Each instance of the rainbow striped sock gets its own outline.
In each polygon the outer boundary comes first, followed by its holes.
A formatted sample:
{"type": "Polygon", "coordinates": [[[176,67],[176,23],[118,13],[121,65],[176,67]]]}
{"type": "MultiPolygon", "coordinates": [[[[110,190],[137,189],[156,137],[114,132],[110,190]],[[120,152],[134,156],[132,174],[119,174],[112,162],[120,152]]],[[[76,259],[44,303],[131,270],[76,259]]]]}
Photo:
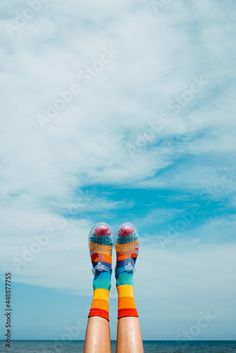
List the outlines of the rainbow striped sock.
{"type": "Polygon", "coordinates": [[[134,297],[134,292],[133,288],[134,284],[133,279],[133,275],[135,264],[138,254],[139,245],[138,240],[138,236],[137,232],[133,226],[129,224],[124,224],[119,231],[116,243],[117,264],[116,265],[116,282],[118,293],[118,319],[125,317],[138,317],[138,313],[136,307],[134,297]]]}
{"type": "Polygon", "coordinates": [[[111,286],[111,279],[112,249],[112,243],[111,232],[109,228],[106,224],[99,224],[94,227],[90,233],[89,241],[90,254],[93,267],[94,276],[93,285],[94,292],[90,311],[88,317],[93,317],[97,316],[109,320],[109,294],[111,286]]]}

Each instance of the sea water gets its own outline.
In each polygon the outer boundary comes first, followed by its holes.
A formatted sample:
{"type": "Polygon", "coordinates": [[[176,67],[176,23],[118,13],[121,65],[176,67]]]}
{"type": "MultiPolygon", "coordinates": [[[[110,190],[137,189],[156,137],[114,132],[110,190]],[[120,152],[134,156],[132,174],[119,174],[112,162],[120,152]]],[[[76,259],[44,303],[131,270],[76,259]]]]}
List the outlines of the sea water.
{"type": "MultiPolygon", "coordinates": [[[[144,349],[145,353],[236,353],[236,341],[144,341],[144,349]]],[[[0,352],[23,353],[82,353],[83,351],[84,341],[75,341],[71,342],[65,341],[13,341],[11,348],[6,348],[4,342],[0,342],[0,352]]],[[[115,353],[115,349],[116,343],[112,341],[112,349],[113,353],[115,353]]]]}

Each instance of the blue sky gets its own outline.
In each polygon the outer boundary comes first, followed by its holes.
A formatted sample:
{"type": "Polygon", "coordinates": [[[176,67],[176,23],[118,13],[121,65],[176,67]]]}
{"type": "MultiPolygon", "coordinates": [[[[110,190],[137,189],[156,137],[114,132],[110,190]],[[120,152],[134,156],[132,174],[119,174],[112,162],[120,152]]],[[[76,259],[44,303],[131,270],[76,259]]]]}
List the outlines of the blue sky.
{"type": "MultiPolygon", "coordinates": [[[[135,276],[136,294],[145,339],[174,339],[188,335],[192,339],[236,339],[235,329],[236,316],[232,308],[236,306],[235,265],[236,184],[235,147],[235,36],[235,1],[161,1],[120,1],[114,4],[107,1],[60,1],[48,3],[42,0],[27,2],[14,0],[0,3],[1,76],[0,91],[1,99],[0,178],[0,234],[1,238],[0,257],[1,291],[5,272],[11,271],[13,276],[14,339],[83,339],[86,319],[92,291],[92,277],[87,246],[87,236],[92,225],[99,221],[107,221],[115,234],[120,224],[127,221],[133,222],[140,231],[141,251],[135,276]],[[193,331],[203,316],[208,314],[212,319],[205,326],[193,331]],[[77,331],[71,335],[71,327],[77,331]]],[[[117,300],[114,282],[111,297],[112,336],[115,337],[117,300]]],[[[4,322],[0,320],[1,336],[4,322]]],[[[0,310],[3,316],[3,301],[0,310]]]]}

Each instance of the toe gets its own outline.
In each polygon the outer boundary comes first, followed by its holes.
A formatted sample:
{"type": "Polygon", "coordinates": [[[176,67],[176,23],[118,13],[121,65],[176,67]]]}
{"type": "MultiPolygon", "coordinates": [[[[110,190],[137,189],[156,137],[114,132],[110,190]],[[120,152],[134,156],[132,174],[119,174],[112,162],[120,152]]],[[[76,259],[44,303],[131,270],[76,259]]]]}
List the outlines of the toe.
{"type": "Polygon", "coordinates": [[[135,231],[134,227],[130,224],[125,224],[120,228],[119,232],[119,236],[124,237],[130,235],[135,232],[135,231]]]}

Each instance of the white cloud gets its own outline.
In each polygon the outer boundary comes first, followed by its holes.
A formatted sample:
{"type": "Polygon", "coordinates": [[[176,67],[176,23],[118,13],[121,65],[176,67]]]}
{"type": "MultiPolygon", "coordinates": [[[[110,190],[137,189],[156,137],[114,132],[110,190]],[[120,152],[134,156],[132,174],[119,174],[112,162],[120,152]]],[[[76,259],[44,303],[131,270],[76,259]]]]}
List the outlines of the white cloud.
{"type": "MultiPolygon", "coordinates": [[[[204,139],[204,143],[198,144],[198,139],[190,145],[193,154],[213,152],[234,153],[234,146],[231,139],[233,122],[232,90],[222,90],[221,100],[215,101],[211,96],[215,88],[220,85],[219,80],[229,81],[233,70],[226,65],[219,65],[218,59],[227,61],[233,49],[229,44],[230,39],[227,35],[221,13],[228,10],[217,5],[192,2],[190,6],[180,1],[178,5],[169,5],[168,11],[153,13],[147,5],[131,3],[102,7],[98,4],[100,16],[96,21],[90,3],[86,5],[71,1],[71,6],[58,2],[54,4],[46,4],[36,15],[34,21],[29,21],[12,37],[3,31],[2,38],[3,43],[2,56],[4,70],[1,92],[4,98],[2,121],[3,135],[1,141],[1,160],[4,167],[1,178],[5,192],[17,192],[25,189],[37,197],[66,195],[81,182],[108,182],[123,183],[129,181],[135,182],[153,174],[160,169],[171,164],[175,156],[174,151],[156,149],[139,151],[131,160],[125,144],[132,142],[132,136],[141,134],[148,121],[154,121],[163,113],[171,114],[171,123],[162,130],[157,138],[200,131],[206,128],[216,132],[212,137],[204,139]],[[40,112],[73,82],[79,71],[96,60],[106,45],[112,45],[118,49],[119,53],[113,62],[87,86],[79,96],[75,96],[71,103],[46,129],[41,130],[36,117],[40,112]],[[189,107],[200,103],[205,95],[208,97],[205,107],[187,112],[188,105],[177,116],[168,107],[170,100],[181,95],[199,75],[208,81],[206,88],[189,103],[189,107]],[[194,35],[188,26],[193,15],[193,26],[197,24],[199,33],[194,35]],[[217,58],[214,43],[217,36],[221,37],[222,47],[217,47],[217,58]],[[206,18],[207,6],[212,10],[210,19],[206,18]],[[175,25],[181,21],[186,27],[185,31],[175,25]],[[51,21],[54,11],[57,15],[58,21],[51,21]],[[123,14],[119,22],[115,10],[123,14]],[[76,24],[75,20],[76,10],[80,16],[76,24]],[[196,10],[191,13],[191,5],[196,10]],[[193,36],[198,43],[194,43],[193,36]]],[[[15,14],[23,10],[19,2],[15,14]]],[[[2,23],[3,29],[6,21],[11,21],[14,17],[13,12],[11,17],[2,23]]],[[[188,176],[182,171],[183,178],[188,176]]]]}

